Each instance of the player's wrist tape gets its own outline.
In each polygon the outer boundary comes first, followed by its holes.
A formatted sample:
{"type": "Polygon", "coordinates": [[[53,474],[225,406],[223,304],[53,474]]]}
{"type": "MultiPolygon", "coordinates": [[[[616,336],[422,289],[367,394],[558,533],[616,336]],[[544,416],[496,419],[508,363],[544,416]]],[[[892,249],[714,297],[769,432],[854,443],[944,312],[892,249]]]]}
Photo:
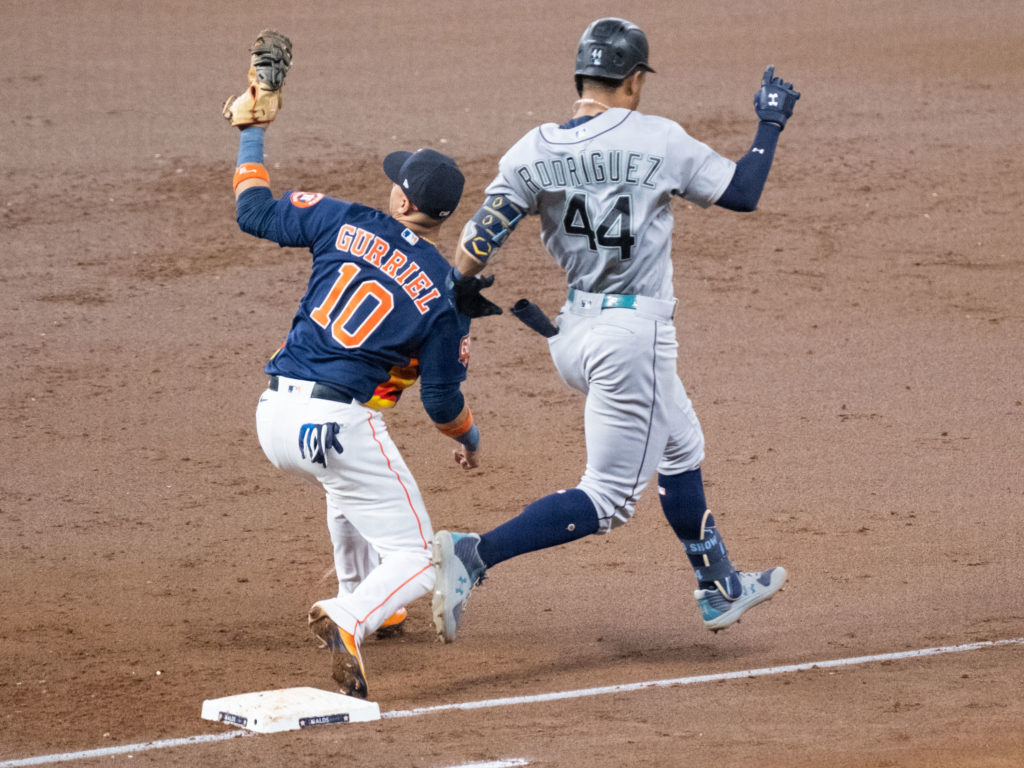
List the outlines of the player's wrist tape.
{"type": "Polygon", "coordinates": [[[261,179],[269,183],[269,175],[265,167],[260,163],[248,162],[250,163],[241,164],[236,168],[233,179],[233,189],[237,190],[238,186],[243,182],[252,179],[261,179]]]}
{"type": "Polygon", "coordinates": [[[260,126],[250,126],[240,131],[240,141],[236,165],[239,166],[253,163],[262,164],[264,160],[264,143],[265,129],[260,126]]]}

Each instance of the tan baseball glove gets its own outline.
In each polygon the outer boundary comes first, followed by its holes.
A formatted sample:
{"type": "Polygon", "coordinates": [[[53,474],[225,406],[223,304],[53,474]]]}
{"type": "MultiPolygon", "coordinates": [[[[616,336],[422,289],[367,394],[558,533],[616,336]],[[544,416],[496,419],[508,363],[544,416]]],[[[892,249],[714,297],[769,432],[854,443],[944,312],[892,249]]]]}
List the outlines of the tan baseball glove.
{"type": "Polygon", "coordinates": [[[271,123],[282,106],[282,92],[285,77],[292,64],[292,45],[290,39],[275,30],[266,29],[261,32],[250,49],[250,68],[248,74],[249,85],[246,91],[237,97],[228,98],[223,109],[223,115],[234,126],[242,128],[252,125],[271,123]]]}

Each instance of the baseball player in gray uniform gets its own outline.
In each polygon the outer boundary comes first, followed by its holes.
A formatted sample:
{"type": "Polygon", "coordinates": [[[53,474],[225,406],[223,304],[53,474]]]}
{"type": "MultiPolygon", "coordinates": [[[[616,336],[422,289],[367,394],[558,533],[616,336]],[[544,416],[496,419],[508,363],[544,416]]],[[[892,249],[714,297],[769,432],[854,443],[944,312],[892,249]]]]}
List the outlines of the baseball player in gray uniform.
{"type": "Polygon", "coordinates": [[[493,280],[478,275],[525,215],[540,215],[542,243],[567,275],[568,297],[548,334],[551,356],[563,381],[585,394],[586,470],[577,486],[534,501],[517,516],[485,534],[438,531],[431,542],[436,575],[432,614],[442,641],[453,641],[470,592],[493,566],[515,556],[610,530],[630,520],[639,496],[656,470],[661,506],[697,576],[695,596],[705,626],[715,632],[733,625],[748,609],[773,597],[788,576],[782,566],[744,573],[734,568],[705,499],[700,467],[705,454],[702,430],[677,371],[677,344],[674,320],[671,199],[678,196],[703,208],[716,204],[735,211],[754,211],[764,187],[779,136],[800,94],[768,68],[753,101],[759,124],[751,149],[736,163],[692,137],[676,122],[636,111],[649,66],[647,38],[638,26],[620,18],[601,18],[589,25],[579,42],[574,73],[578,95],[571,120],[561,125],[548,123],[531,130],[504,155],[480,209],[465,226],[456,260],[456,291],[473,317],[501,312],[479,292],[493,280]]]}

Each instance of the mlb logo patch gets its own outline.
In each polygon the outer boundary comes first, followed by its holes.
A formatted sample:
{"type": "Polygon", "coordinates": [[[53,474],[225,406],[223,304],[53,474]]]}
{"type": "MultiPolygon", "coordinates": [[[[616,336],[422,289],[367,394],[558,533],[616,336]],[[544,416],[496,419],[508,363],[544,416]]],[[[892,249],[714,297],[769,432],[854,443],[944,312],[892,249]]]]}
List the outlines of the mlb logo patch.
{"type": "Polygon", "coordinates": [[[418,242],[419,238],[415,233],[410,230],[411,229],[406,228],[401,234],[402,238],[406,240],[410,245],[414,245],[418,242]]]}

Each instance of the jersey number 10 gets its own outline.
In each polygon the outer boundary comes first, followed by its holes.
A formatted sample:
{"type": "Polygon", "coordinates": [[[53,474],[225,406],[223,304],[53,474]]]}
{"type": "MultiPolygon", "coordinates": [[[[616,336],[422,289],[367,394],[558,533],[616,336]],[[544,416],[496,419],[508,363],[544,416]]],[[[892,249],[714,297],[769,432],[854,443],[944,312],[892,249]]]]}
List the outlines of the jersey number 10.
{"type": "Polygon", "coordinates": [[[618,249],[620,261],[630,260],[635,239],[631,231],[631,199],[629,195],[622,195],[617,198],[614,204],[601,219],[595,231],[587,207],[587,196],[582,193],[576,193],[568,201],[563,221],[564,232],[569,235],[586,237],[590,251],[597,252],[598,246],[618,249]]]}
{"type": "Polygon", "coordinates": [[[342,295],[360,272],[360,267],[351,263],[344,263],[339,270],[339,276],[333,284],[323,302],[310,313],[311,318],[322,328],[330,328],[333,338],[344,347],[350,349],[359,347],[390,313],[394,306],[394,298],[388,290],[376,280],[367,280],[359,284],[343,306],[332,323],[331,318],[341,301],[342,295]],[[349,329],[350,322],[358,310],[365,314],[365,318],[353,329],[349,329]]]}

